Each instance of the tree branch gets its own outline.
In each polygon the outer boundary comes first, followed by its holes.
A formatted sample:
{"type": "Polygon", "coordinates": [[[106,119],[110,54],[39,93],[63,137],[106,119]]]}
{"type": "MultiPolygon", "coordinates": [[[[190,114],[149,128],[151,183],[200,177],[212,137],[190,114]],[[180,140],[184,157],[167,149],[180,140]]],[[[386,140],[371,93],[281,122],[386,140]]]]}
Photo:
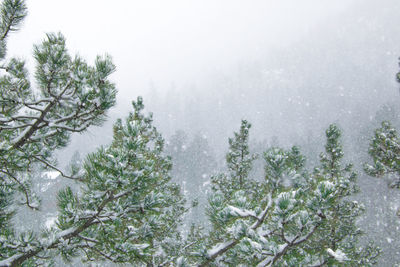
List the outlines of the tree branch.
{"type": "Polygon", "coordinates": [[[22,253],[18,253],[6,259],[0,261],[0,266],[19,266],[25,261],[33,257],[36,257],[38,253],[42,252],[48,249],[52,249],[57,248],[58,245],[63,242],[71,239],[75,237],[79,237],[79,234],[86,230],[91,226],[99,223],[105,221],[112,220],[108,218],[106,219],[98,219],[98,217],[104,209],[106,205],[112,201],[116,200],[129,194],[132,190],[125,191],[115,195],[111,192],[108,191],[104,194],[109,196],[103,200],[98,207],[95,214],[85,220],[87,221],[81,225],[77,227],[72,227],[62,231],[57,234],[54,241],[47,245],[42,245],[38,247],[34,248],[29,251],[22,253]]]}
{"type": "MultiPolygon", "coordinates": [[[[221,255],[236,245],[240,242],[240,239],[232,239],[228,241],[223,243],[218,244],[212,249],[207,252],[206,260],[202,262],[199,266],[206,266],[217,257],[221,255]]],[[[264,210],[263,210],[261,214],[254,223],[250,228],[250,229],[255,230],[263,223],[272,205],[272,195],[271,192],[268,196],[268,203],[264,210]]]]}
{"type": "Polygon", "coordinates": [[[27,188],[23,185],[21,181],[20,181],[13,175],[7,170],[5,171],[1,169],[0,168],[0,172],[8,176],[17,183],[22,190],[24,194],[25,199],[25,203],[28,207],[34,210],[36,210],[39,208],[37,207],[36,207],[31,204],[29,194],[27,188]]]}
{"type": "Polygon", "coordinates": [[[73,180],[82,181],[85,180],[81,177],[75,177],[64,174],[63,171],[62,171],[53,165],[51,164],[47,161],[37,156],[32,156],[33,158],[42,163],[46,166],[58,172],[59,172],[62,177],[67,178],[73,180]]]}

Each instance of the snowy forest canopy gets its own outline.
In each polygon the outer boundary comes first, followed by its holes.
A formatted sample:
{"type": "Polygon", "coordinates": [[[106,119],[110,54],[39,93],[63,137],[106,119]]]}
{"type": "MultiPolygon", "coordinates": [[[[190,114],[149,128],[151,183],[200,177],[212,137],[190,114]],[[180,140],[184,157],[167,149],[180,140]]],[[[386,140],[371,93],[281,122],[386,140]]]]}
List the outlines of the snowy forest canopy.
{"type": "Polygon", "coordinates": [[[286,48],[268,56],[265,61],[246,62],[230,73],[215,73],[197,85],[190,85],[186,94],[173,87],[165,95],[153,84],[144,99],[135,96],[127,116],[115,121],[113,112],[104,127],[113,128],[112,134],[102,134],[101,141],[73,135],[103,125],[111,108],[116,105],[117,89],[110,77],[116,69],[110,56],[97,57],[92,65],[68,52],[64,35],[49,33],[33,50],[35,68],[31,77],[23,59],[6,57],[8,36],[18,30],[27,14],[25,0],[3,0],[1,13],[0,144],[1,175],[0,194],[0,266],[98,263],[102,264],[127,263],[139,266],[347,266],[393,265],[400,262],[397,233],[399,229],[398,193],[400,172],[400,141],[396,130],[399,126],[398,90],[390,63],[396,60],[394,47],[400,42],[390,31],[391,19],[396,16],[396,8],[382,8],[376,13],[364,8],[364,16],[375,16],[373,20],[360,17],[345,20],[349,27],[337,27],[335,36],[324,36],[319,41],[324,49],[309,49],[311,41],[301,43],[294,51],[286,48]],[[346,45],[347,37],[356,33],[355,42],[346,45]],[[383,51],[380,46],[390,47],[394,51],[383,51]]]}

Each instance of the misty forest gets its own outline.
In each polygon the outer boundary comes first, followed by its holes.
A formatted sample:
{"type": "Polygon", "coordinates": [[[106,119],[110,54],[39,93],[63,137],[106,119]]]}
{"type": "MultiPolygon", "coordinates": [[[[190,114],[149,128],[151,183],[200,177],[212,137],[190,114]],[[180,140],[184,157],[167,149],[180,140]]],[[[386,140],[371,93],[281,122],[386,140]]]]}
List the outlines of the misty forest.
{"type": "Polygon", "coordinates": [[[142,3],[143,10],[130,10],[120,1],[89,1],[75,2],[72,13],[48,1],[49,12],[38,1],[2,0],[0,11],[0,266],[383,266],[399,266],[400,262],[400,67],[399,0],[367,1],[321,1],[311,0],[297,1],[192,1],[160,1],[150,8],[142,3]],[[77,25],[81,30],[57,30],[36,34],[39,18],[57,28],[61,13],[69,14],[64,24],[77,25]],[[120,30],[117,26],[102,27],[123,18],[120,30]],[[116,32],[127,41],[114,40],[110,32],[116,32]],[[90,37],[107,38],[109,42],[95,41],[90,43],[90,37]],[[95,14],[104,12],[111,13],[99,20],[95,14]],[[129,26],[138,43],[129,39],[129,26]],[[149,23],[135,23],[138,17],[149,23]],[[157,5],[164,6],[165,10],[156,11],[157,5]],[[110,54],[102,53],[110,46],[110,54]]]}

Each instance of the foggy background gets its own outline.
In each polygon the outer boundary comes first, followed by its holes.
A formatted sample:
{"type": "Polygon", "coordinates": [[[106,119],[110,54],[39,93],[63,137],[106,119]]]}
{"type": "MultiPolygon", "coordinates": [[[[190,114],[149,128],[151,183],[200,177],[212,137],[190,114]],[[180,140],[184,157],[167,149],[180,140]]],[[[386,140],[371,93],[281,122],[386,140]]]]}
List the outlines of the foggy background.
{"type": "MultiPolygon", "coordinates": [[[[400,127],[399,86],[394,77],[399,70],[398,61],[400,54],[400,0],[365,1],[361,0],[243,1],[230,0],[176,1],[73,1],[29,0],[28,5],[29,14],[21,31],[11,36],[9,44],[9,56],[19,56],[25,58],[33,74],[32,45],[44,39],[46,32],[60,32],[66,37],[69,50],[86,58],[90,64],[97,54],[109,53],[118,69],[112,77],[118,88],[117,106],[109,113],[109,121],[102,128],[91,128],[85,134],[74,136],[70,146],[59,153],[60,166],[67,165],[75,151],[79,151],[81,157],[103,144],[110,142],[112,137],[112,125],[116,118],[125,117],[131,109],[130,101],[142,94],[147,111],[153,112],[155,123],[167,142],[166,152],[173,156],[175,181],[181,183],[189,199],[199,197],[200,208],[204,206],[204,198],[192,194],[199,187],[206,188],[210,175],[223,168],[224,155],[228,147],[228,140],[239,127],[241,118],[249,120],[253,126],[250,133],[253,151],[260,153],[271,145],[299,145],[307,156],[309,165],[314,166],[323,147],[325,130],[330,123],[338,123],[343,130],[344,148],[346,159],[352,161],[360,171],[359,182],[362,190],[357,198],[365,203],[367,212],[360,224],[368,232],[367,239],[373,239],[385,250],[380,263],[387,266],[400,261],[399,219],[395,214],[399,206],[399,191],[388,188],[387,181],[367,177],[361,170],[362,163],[368,160],[367,153],[369,139],[382,120],[388,119],[400,127]]],[[[262,162],[256,162],[253,176],[262,176],[262,162]]]]}
{"type": "Polygon", "coordinates": [[[351,0],[327,1],[166,1],[117,1],[112,4],[107,1],[42,1],[28,1],[29,14],[20,33],[11,36],[8,55],[23,56],[33,71],[32,44],[42,41],[46,32],[62,32],[66,37],[69,50],[82,56],[92,63],[96,55],[107,53],[113,57],[117,70],[113,77],[119,91],[117,105],[110,114],[109,124],[100,131],[91,128],[84,142],[103,143],[104,133],[111,134],[110,126],[116,117],[124,117],[131,108],[130,102],[139,95],[144,96],[147,109],[153,112],[157,124],[166,138],[179,128],[194,133],[201,131],[212,137],[214,145],[218,145],[240,124],[240,119],[245,118],[253,122],[253,132],[261,138],[277,137],[292,144],[293,138],[304,137],[312,132],[318,134],[330,123],[342,120],[346,122],[371,118],[383,103],[398,99],[398,91],[394,76],[397,71],[398,43],[397,19],[400,3],[394,0],[373,1],[351,0]]]}

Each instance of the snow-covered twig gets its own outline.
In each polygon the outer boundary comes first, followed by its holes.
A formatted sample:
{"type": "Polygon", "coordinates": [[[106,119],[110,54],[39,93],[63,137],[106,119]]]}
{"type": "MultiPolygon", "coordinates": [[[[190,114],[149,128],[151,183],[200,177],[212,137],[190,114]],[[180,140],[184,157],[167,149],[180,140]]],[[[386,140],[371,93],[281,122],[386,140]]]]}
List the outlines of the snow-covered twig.
{"type": "MultiPolygon", "coordinates": [[[[207,252],[207,256],[205,261],[200,264],[199,266],[207,266],[209,262],[210,262],[220,255],[221,255],[231,248],[238,244],[241,241],[237,239],[234,239],[227,241],[216,245],[211,249],[207,252]]],[[[273,202],[272,200],[272,196],[271,192],[268,196],[268,203],[267,205],[261,213],[260,216],[255,216],[256,220],[250,228],[252,230],[256,230],[264,221],[271,207],[273,202]]]]}

